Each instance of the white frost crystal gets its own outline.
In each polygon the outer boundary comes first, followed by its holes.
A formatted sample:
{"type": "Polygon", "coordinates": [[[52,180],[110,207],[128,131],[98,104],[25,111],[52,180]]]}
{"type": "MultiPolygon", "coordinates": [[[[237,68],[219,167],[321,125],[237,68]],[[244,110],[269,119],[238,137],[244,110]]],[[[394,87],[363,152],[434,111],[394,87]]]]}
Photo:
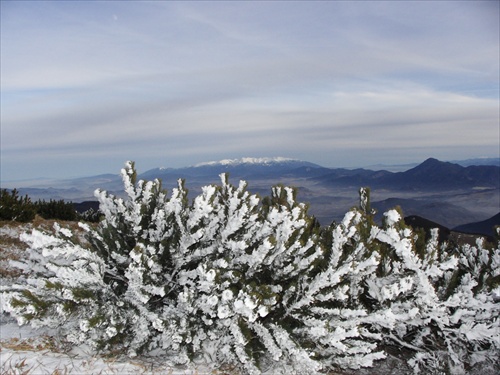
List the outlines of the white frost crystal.
{"type": "Polygon", "coordinates": [[[396,210],[392,209],[384,213],[384,217],[388,226],[391,226],[398,222],[401,218],[400,214],[396,210]]]}

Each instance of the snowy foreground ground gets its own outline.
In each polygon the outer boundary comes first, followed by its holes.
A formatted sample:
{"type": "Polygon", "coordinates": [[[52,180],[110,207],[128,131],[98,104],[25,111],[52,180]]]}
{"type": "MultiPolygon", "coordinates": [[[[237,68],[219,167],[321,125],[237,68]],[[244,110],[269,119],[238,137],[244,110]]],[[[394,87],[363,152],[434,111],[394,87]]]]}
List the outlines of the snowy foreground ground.
{"type": "Polygon", "coordinates": [[[86,348],[82,347],[74,348],[67,352],[57,352],[57,337],[48,336],[45,332],[38,332],[27,327],[18,327],[16,323],[4,318],[1,327],[1,342],[0,346],[1,368],[1,374],[139,374],[170,374],[175,375],[200,374],[214,374],[208,367],[184,368],[169,366],[168,362],[161,363],[159,359],[151,360],[144,359],[138,360],[127,360],[115,358],[105,358],[94,355],[86,348]]]}
{"type": "MultiPolygon", "coordinates": [[[[209,364],[201,363],[183,367],[169,363],[168,358],[152,357],[144,357],[132,359],[122,357],[108,358],[99,356],[84,347],[79,347],[63,352],[60,346],[60,338],[51,335],[51,332],[34,330],[27,326],[19,327],[12,318],[2,315],[0,319],[0,375],[15,375],[19,374],[32,375],[56,375],[71,374],[78,375],[111,374],[124,375],[131,374],[174,375],[240,375],[236,369],[218,370],[213,370],[209,364]]],[[[404,362],[394,357],[388,357],[386,360],[379,362],[372,368],[333,373],[329,375],[399,375],[414,374],[404,362]]],[[[470,374],[491,375],[497,375],[496,370],[489,368],[480,367],[473,369],[470,374]]],[[[262,375],[273,375],[273,371],[267,371],[262,375]]]]}
{"type": "Polygon", "coordinates": [[[98,374],[158,374],[181,375],[223,374],[224,372],[211,370],[208,366],[201,364],[189,367],[174,366],[168,362],[168,358],[142,358],[138,359],[101,357],[92,353],[89,348],[79,347],[64,352],[58,348],[59,340],[58,336],[51,336],[50,332],[38,331],[25,326],[19,327],[16,322],[6,316],[2,316],[2,321],[0,325],[1,338],[0,345],[0,374],[4,375],[11,374],[98,374]]]}

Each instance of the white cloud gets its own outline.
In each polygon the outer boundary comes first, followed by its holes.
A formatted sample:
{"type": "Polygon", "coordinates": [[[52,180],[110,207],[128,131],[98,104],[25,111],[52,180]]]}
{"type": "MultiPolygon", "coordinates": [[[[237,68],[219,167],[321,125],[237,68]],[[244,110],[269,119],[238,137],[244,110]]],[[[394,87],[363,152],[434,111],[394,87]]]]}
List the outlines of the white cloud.
{"type": "Polygon", "coordinates": [[[162,156],[166,155],[179,166],[216,158],[265,155],[300,156],[318,160],[339,150],[357,149],[352,162],[361,164],[392,147],[396,158],[399,146],[416,150],[453,149],[456,154],[481,147],[491,151],[498,143],[498,74],[499,54],[498,17],[491,16],[499,6],[486,2],[413,2],[409,3],[381,2],[204,3],[194,2],[44,2],[30,4],[2,1],[1,59],[2,77],[2,170],[23,169],[12,155],[29,152],[33,160],[42,160],[44,155],[72,154],[75,160],[91,153],[104,157],[129,159],[128,154],[163,164],[162,156]]]}

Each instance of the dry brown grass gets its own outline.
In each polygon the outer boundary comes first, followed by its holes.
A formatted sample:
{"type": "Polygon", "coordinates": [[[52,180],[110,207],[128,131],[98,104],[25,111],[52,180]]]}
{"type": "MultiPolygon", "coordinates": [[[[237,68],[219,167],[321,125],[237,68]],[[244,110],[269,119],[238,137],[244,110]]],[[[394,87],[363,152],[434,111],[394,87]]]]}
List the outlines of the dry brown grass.
{"type": "Polygon", "coordinates": [[[1,231],[0,232],[0,278],[15,278],[21,275],[21,271],[11,266],[9,261],[21,259],[28,246],[18,238],[21,232],[30,228],[30,224],[24,224],[12,222],[1,221],[0,224],[1,231]]]}
{"type": "Polygon", "coordinates": [[[33,369],[33,367],[29,367],[27,363],[26,362],[26,358],[23,359],[17,362],[12,363],[12,361],[10,360],[4,362],[3,361],[1,370],[0,375],[29,375],[33,369]]]}
{"type": "Polygon", "coordinates": [[[12,338],[8,340],[4,340],[0,342],[0,346],[14,351],[35,351],[46,350],[57,353],[62,353],[67,351],[67,345],[63,342],[57,339],[52,336],[45,335],[32,338],[22,339],[16,338],[12,338]]]}
{"type": "Polygon", "coordinates": [[[66,375],[71,373],[65,365],[63,369],[57,367],[53,372],[47,371],[42,371],[35,365],[30,366],[27,362],[27,358],[23,358],[16,361],[11,358],[10,359],[3,361],[0,370],[0,375],[38,375],[42,374],[53,375],[66,375]]]}

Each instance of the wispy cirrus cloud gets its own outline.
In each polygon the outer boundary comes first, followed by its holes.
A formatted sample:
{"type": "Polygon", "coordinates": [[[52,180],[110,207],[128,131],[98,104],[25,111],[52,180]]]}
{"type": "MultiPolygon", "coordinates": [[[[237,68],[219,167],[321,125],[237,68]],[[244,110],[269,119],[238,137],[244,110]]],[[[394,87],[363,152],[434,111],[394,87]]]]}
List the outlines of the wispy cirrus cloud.
{"type": "Polygon", "coordinates": [[[161,165],[182,166],[215,159],[248,156],[286,156],[303,158],[330,166],[357,166],[381,162],[422,159],[429,156],[452,159],[497,154],[499,133],[499,27],[497,2],[266,2],[1,2],[2,178],[17,178],[31,173],[62,174],[79,169],[81,175],[115,170],[124,160],[135,159],[147,168],[161,165]]]}

